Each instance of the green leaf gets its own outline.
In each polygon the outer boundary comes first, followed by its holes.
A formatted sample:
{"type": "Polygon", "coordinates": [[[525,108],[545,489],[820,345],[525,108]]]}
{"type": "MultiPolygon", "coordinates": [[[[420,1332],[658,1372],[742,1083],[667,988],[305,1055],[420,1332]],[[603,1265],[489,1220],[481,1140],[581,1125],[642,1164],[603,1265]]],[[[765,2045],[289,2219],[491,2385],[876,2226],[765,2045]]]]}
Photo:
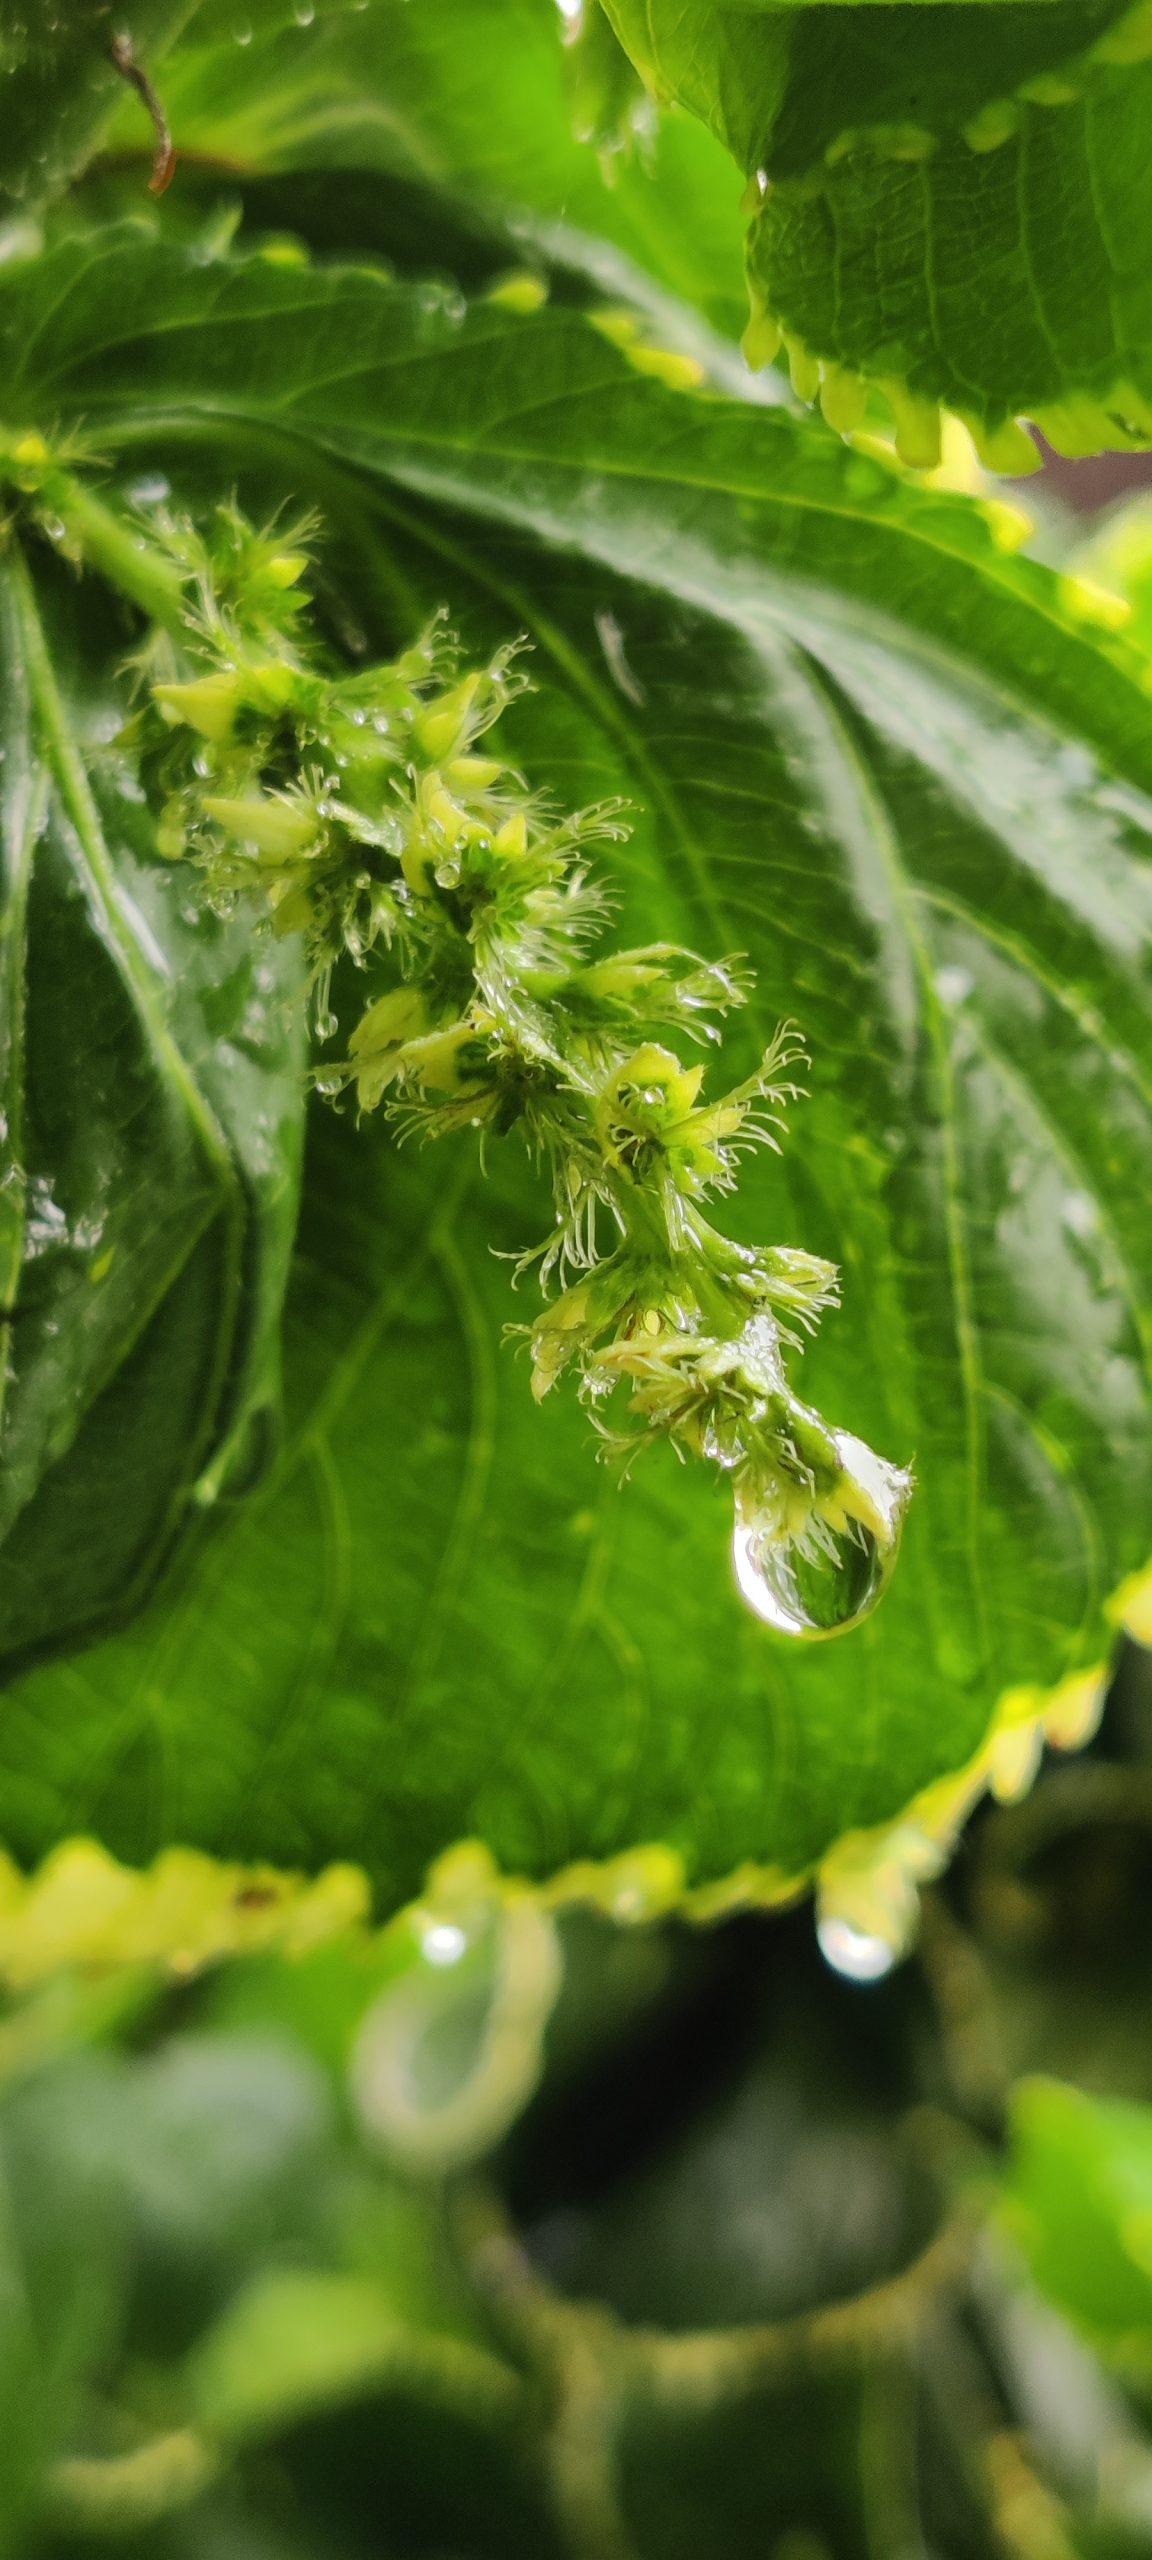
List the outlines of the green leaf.
{"type": "Polygon", "coordinates": [[[1152,2109],[1090,2095],[1058,2081],[1036,2078],[1019,2082],[1012,2104],[1013,2155],[1005,2186],[1006,2225],[1042,2290],[1100,2343],[1136,2351],[1145,2370],[1152,2347],[1152,2109]]]}
{"type": "Polygon", "coordinates": [[[748,235],[748,270],[755,317],[749,352],[762,362],[786,336],[796,387],[812,398],[822,386],[831,422],[849,426],[862,414],[866,379],[889,392],[907,460],[931,461],[941,402],[971,423],[995,469],[1028,468],[1027,446],[1011,436],[1011,420],[1026,412],[1063,452],[1147,441],[1152,433],[1152,313],[1145,282],[1149,264],[1148,136],[1152,126],[1151,32],[1143,13],[1109,6],[891,7],[881,19],[852,7],[776,12],[714,6],[714,0],[611,0],[610,13],[626,47],[658,94],[676,98],[724,140],[747,175],[769,183],[748,235]]]}
{"type": "Polygon", "coordinates": [[[75,598],[53,574],[39,595],[15,554],[2,569],[5,735],[0,797],[5,863],[4,1007],[0,1046],[0,1294],[3,1304],[0,1644],[6,1654],[77,1639],[139,1600],[194,1494],[214,1499],[275,1395],[278,1321],[298,1194],[300,1031],[290,1001],[300,973],[295,954],[252,949],[244,930],[220,925],[160,878],[131,757],[110,743],[128,705],[112,676],[131,629],[94,587],[75,598]]]}
{"type": "Polygon", "coordinates": [[[760,167],[771,180],[799,177],[828,157],[842,158],[847,142],[870,138],[872,150],[887,160],[922,156],[934,137],[958,134],[993,100],[1016,97],[1029,84],[1076,89],[1094,47],[1137,43],[1136,26],[1121,39],[1113,32],[1128,13],[1128,0],[998,0],[991,17],[981,0],[945,0],[925,19],[922,0],[891,0],[882,20],[860,16],[859,0],[832,6],[749,5],[742,0],[603,0],[621,41],[656,95],[676,100],[709,124],[749,175],[760,167]]]}
{"type": "Polygon", "coordinates": [[[1147,442],[1152,431],[1152,310],[1148,296],[1146,144],[1152,113],[1152,64],[1094,70],[1081,98],[1058,108],[1030,105],[1021,110],[1018,131],[995,150],[977,154],[963,137],[944,142],[929,160],[902,168],[857,151],[823,173],[815,192],[785,186],[769,196],[749,233],[749,282],[799,348],[823,363],[881,380],[892,393],[899,435],[909,459],[932,461],[937,447],[930,412],[941,402],[963,415],[993,468],[1021,469],[1028,459],[1000,433],[1018,412],[1034,418],[1058,450],[1074,454],[1147,442]]]}
{"type": "Polygon", "coordinates": [[[409,2328],[398,2316],[387,2285],[363,2277],[320,2272],[268,2272],[255,2278],[199,2346],[193,2368],[193,2392],[204,2424],[230,2441],[258,2440],[317,2410],[396,2388],[434,2406],[442,2402],[486,2424],[505,2422],[517,2413],[520,2388],[511,2370],[473,2342],[409,2328]]]}
{"type": "MultiPolygon", "coordinates": [[[[61,0],[50,8],[8,0],[0,20],[0,76],[4,99],[4,156],[0,179],[0,205],[34,206],[66,184],[94,147],[118,107],[122,76],[111,56],[113,32],[104,0],[61,0]]],[[[133,0],[130,43],[136,65],[153,65],[193,13],[197,0],[133,0]]],[[[148,130],[146,111],[138,96],[127,128],[135,145],[148,130]]]]}
{"type": "Polygon", "coordinates": [[[800,1371],[814,1401],[920,1476],[899,1574],[875,1620],[833,1646],[789,1647],[747,1616],[731,1587],[724,1490],[656,1460],[622,1493],[595,1460],[585,1422],[559,1394],[537,1413],[501,1332],[521,1311],[504,1263],[541,1233],[540,1188],[516,1152],[399,1154],[389,1134],[318,1116],[288,1333],[288,1434],[277,1464],[236,1523],[207,1542],[197,1572],[118,1641],[10,1689],[2,1737],[7,1825],[22,1855],[80,1819],[136,1858],[165,1835],[312,1864],[328,1852],[363,1857],[389,1899],[410,1893],[426,1857],[465,1830],[531,1873],[662,1834],[704,1879],[751,1859],[801,1871],[848,1827],[876,1824],[980,1746],[1002,1690],[1056,1681],[1100,1656],[1106,1598],[1152,1543],[1148,1219],[1152,762],[1141,668],[1076,617],[1078,593],[1004,553],[1005,515],[909,486],[886,464],[778,413],[670,392],[574,313],[459,307],[362,272],[204,263],[127,239],[9,276],[0,318],[24,413],[85,414],[106,448],[228,479],[245,453],[262,487],[321,499],[335,530],[327,580],[381,647],[446,599],[472,645],[527,628],[542,689],[513,715],[516,760],[573,804],[622,788],[642,813],[617,875],[626,932],[748,952],[759,988],[741,1067],[781,1014],[799,1021],[812,1054],[811,1087],[781,1159],[751,1174],[741,1197],[749,1235],[785,1237],[840,1259],[845,1293],[800,1371]],[[30,294],[47,317],[25,356],[30,294]]]}
{"type": "Polygon", "coordinates": [[[44,2465],[67,2441],[82,2389],[93,2368],[118,2340],[127,2276],[117,2193],[106,2146],[112,2092],[108,2073],[87,2057],[5,2091],[0,2113],[0,2541],[6,2551],[21,2549],[44,2465]]]}
{"type": "MultiPolygon", "coordinates": [[[[747,316],[740,271],[739,187],[723,149],[689,117],[667,119],[641,150],[613,150],[607,163],[572,128],[587,125],[589,107],[574,95],[554,0],[438,0],[434,8],[408,6],[408,0],[318,0],[311,12],[277,0],[237,8],[231,0],[208,0],[163,70],[164,102],[179,150],[217,164],[217,183],[228,189],[254,170],[374,172],[413,187],[408,253],[393,236],[387,252],[425,273],[440,271],[445,217],[469,228],[512,215],[517,229],[505,252],[511,265],[584,237],[605,262],[614,250],[734,339],[747,316]]],[[[117,149],[141,151],[138,110],[127,101],[110,139],[117,149]]],[[[164,207],[176,209],[195,172],[183,166],[164,207]]],[[[303,227],[289,199],[275,221],[288,233],[303,227]]]]}

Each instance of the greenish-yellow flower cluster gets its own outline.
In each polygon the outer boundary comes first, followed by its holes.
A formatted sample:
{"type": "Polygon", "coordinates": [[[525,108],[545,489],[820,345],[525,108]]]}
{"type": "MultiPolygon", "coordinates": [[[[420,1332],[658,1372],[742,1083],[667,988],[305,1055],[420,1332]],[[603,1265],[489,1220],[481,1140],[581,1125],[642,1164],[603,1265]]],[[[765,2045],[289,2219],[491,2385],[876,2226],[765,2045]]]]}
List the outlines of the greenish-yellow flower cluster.
{"type": "MultiPolygon", "coordinates": [[[[836,1298],[834,1266],[794,1247],[738,1245],[705,1215],[710,1196],[732,1190],[743,1150],[775,1144],[800,1044],[783,1028],[753,1075],[715,1101],[704,1094],[704,1065],[684,1061],[673,1041],[718,1039],[718,1020],[747,997],[742,968],[664,943],[598,953],[611,902],[588,866],[589,848],[625,833],[618,802],[563,816],[525,782],[493,735],[525,679],[515,647],[464,673],[442,618],[393,662],[352,671],[325,663],[306,629],[308,526],[259,534],[227,507],[204,530],[154,512],[141,534],[154,591],[177,601],[157,616],[138,665],[145,690],[131,729],[164,857],[191,859],[218,908],[250,901],[276,934],[300,934],[308,953],[320,1084],[430,1140],[466,1127],[499,1135],[517,1128],[552,1178],[553,1224],[533,1253],[546,1304],[527,1332],[537,1397],[571,1365],[606,1441],[627,1451],[660,1435],[731,1476],[736,1504],[735,1569],[746,1598],[777,1628],[812,1635],[855,1622],[879,1595],[895,1555],[911,1480],[799,1400],[788,1381],[784,1356],[836,1298]],[[340,1019],[360,971],[370,998],[342,1039],[340,1019]]],[[[52,481],[53,520],[67,524],[98,504],[85,492],[71,509],[60,468],[52,481]]]]}

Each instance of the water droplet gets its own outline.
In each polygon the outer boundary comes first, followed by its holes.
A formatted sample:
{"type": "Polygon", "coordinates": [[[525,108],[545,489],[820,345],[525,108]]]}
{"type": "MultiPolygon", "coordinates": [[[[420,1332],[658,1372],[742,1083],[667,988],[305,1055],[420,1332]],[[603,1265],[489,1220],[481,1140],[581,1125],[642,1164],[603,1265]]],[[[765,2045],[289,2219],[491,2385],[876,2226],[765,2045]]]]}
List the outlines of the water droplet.
{"type": "Polygon", "coordinates": [[[781,1541],[776,1533],[753,1520],[745,1521],[738,1510],[733,1537],[733,1558],[737,1582],[744,1599],[774,1630],[795,1637],[818,1638],[846,1631],[866,1617],[882,1595],[892,1571],[897,1551],[895,1542],[882,1547],[871,1532],[859,1527],[848,1533],[827,1531],[819,1547],[781,1541]]]}
{"type": "Polygon", "coordinates": [[[453,1922],[437,1921],[426,1927],[421,1938],[421,1950],[426,1960],[438,1967],[450,1966],[460,1961],[467,1949],[468,1941],[465,1930],[453,1922]]]}
{"type": "Polygon", "coordinates": [[[840,1916],[828,1915],[817,1922],[817,1938],[823,1956],[832,1969],[849,1979],[858,1982],[876,1982],[891,1971],[896,1960],[895,1950],[886,1940],[857,1928],[840,1916]]]}
{"type": "Polygon", "coordinates": [[[145,506],[161,503],[171,495],[171,483],[162,473],[148,473],[129,483],[126,494],[134,504],[145,506]]]}
{"type": "Polygon", "coordinates": [[[836,1498],[844,1526],[834,1525],[814,1493],[807,1516],[798,1523],[788,1517],[798,1488],[748,1475],[737,1479],[733,1558],[736,1579],[744,1600],[776,1631],[795,1637],[818,1638],[839,1634],[860,1623],[877,1604],[891,1577],[898,1555],[903,1517],[912,1488],[911,1475],[889,1464],[850,1432],[838,1431],[831,1435],[843,1472],[838,1496],[824,1496],[824,1507],[836,1498]]]}
{"type": "Polygon", "coordinates": [[[1088,1194],[1072,1190],[1065,1195],[1061,1203],[1061,1213],[1062,1221],[1068,1231],[1079,1238],[1086,1238],[1094,1234],[1099,1224],[1099,1214],[1096,1204],[1088,1194]]]}

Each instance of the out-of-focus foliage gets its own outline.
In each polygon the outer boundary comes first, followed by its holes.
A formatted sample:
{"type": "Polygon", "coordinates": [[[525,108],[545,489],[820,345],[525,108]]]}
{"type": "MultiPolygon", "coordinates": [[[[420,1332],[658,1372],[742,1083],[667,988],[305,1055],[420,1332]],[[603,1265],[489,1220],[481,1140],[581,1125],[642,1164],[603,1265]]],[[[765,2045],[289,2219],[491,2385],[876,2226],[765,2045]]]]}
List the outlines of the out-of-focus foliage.
{"type": "Polygon", "coordinates": [[[695,1933],[671,1923],[620,1927],[572,1903],[554,1919],[469,1851],[435,1873],[419,1905],[375,1931],[348,1870],[313,1885],[176,1854],[137,1879],[81,1844],[58,1853],[29,1888],[7,1877],[0,1920],[0,2148],[5,2206],[0,2236],[1,2520],[5,2550],[42,2560],[112,2549],[128,2560],[255,2552],[329,2560],[521,2553],[568,2560],[760,2560],[763,2553],[931,2552],[939,2560],[986,2560],[990,2550],[1143,2554],[1150,2546],[1152,2071],[1142,2024],[1149,1950],[1147,1668],[1131,1655],[1091,1759],[1043,1780],[1029,1805],[983,1821],[963,1873],[929,1902],[918,1958],[865,1994],[822,1966],[804,1913],[695,1933]],[[1094,2094],[1103,2070],[1127,2097],[1094,2094]]]}
{"type": "Polygon", "coordinates": [[[1014,2157],[1006,2219],[1038,2282],[1063,2310],[1106,2346],[1152,2354],[1152,2108],[1086,2095],[1060,2082],[1036,2079],[1021,2082],[1013,2103],[1014,2157]]]}

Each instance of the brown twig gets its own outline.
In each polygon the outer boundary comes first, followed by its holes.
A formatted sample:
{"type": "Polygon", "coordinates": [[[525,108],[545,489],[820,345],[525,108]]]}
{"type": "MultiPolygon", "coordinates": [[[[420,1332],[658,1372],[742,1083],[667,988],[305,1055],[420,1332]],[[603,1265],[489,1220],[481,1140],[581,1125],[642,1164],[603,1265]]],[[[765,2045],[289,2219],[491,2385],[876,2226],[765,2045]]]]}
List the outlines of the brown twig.
{"type": "Polygon", "coordinates": [[[120,34],[113,37],[110,50],[112,62],[119,73],[140,95],[153,123],[156,139],[152,172],[149,182],[149,191],[159,196],[167,189],[175,170],[176,155],[165,113],[149,75],[137,61],[130,34],[120,34]]]}

